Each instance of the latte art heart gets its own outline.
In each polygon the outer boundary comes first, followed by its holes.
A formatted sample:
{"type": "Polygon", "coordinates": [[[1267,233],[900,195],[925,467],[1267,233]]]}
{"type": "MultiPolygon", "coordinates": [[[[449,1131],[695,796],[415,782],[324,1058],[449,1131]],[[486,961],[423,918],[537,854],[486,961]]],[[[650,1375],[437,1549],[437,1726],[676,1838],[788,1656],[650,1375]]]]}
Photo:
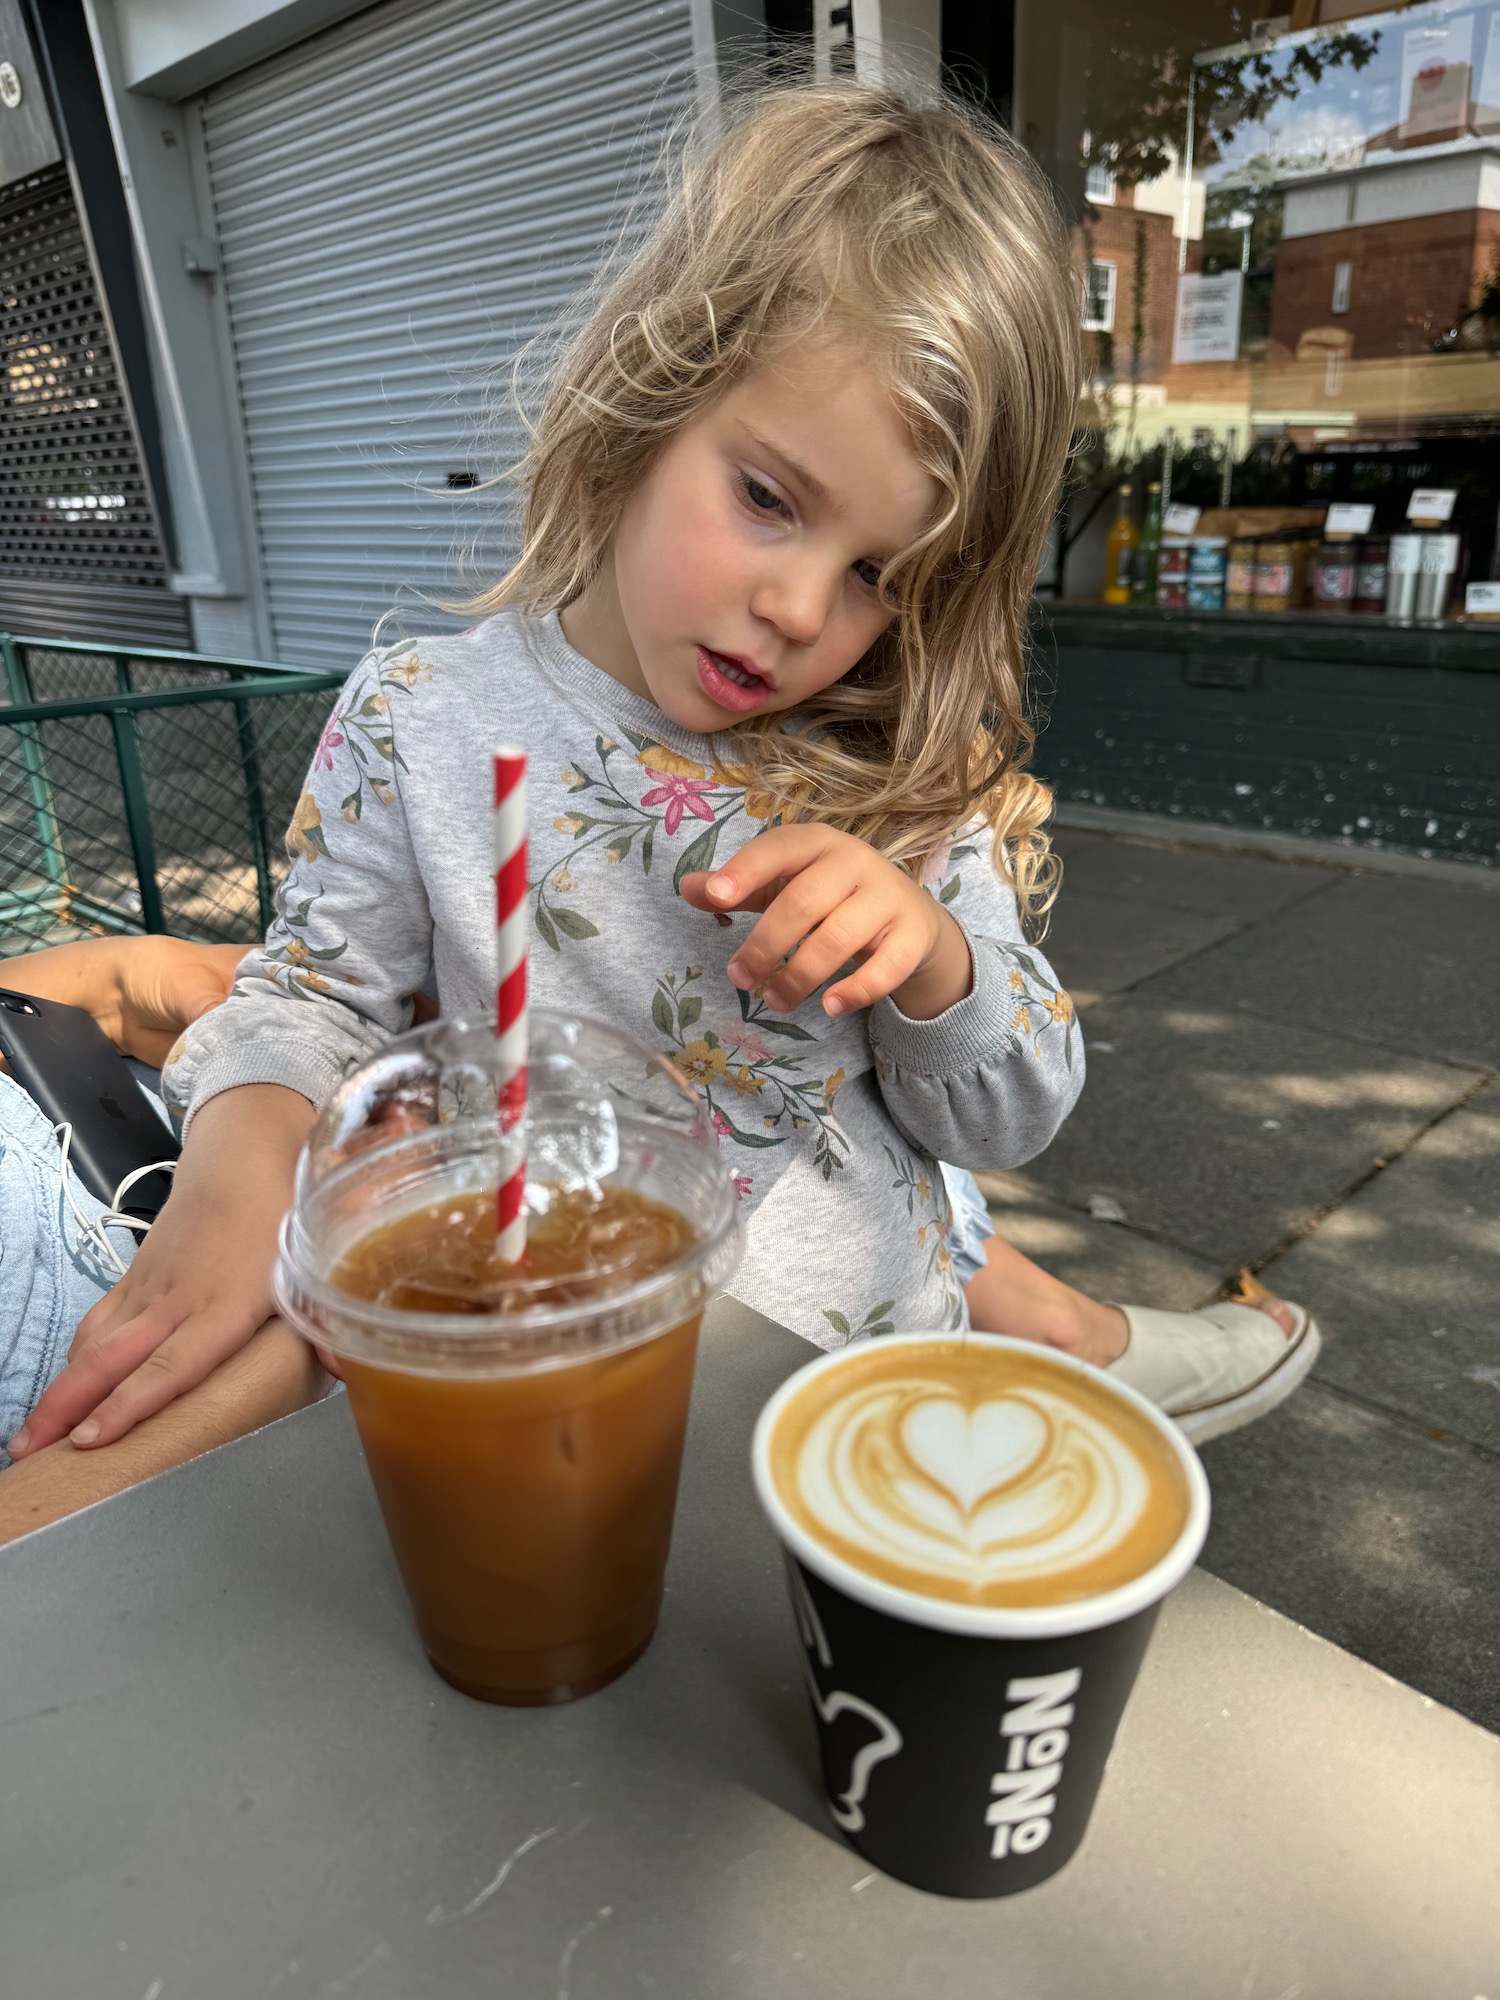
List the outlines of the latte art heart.
{"type": "Polygon", "coordinates": [[[1048,1442],[1046,1421],[1016,1398],[988,1401],[971,1410],[947,1396],[918,1398],[907,1409],[901,1423],[901,1443],[914,1466],[936,1486],[948,1492],[970,1514],[981,1499],[1024,1473],[1048,1442]]]}
{"type": "Polygon", "coordinates": [[[847,1561],[905,1587],[975,1602],[1048,1602],[1102,1588],[1148,1569],[1181,1526],[1183,1498],[1175,1461],[1146,1419],[1075,1371],[958,1342],[895,1344],[887,1356],[872,1342],[869,1355],[825,1376],[778,1428],[778,1485],[809,1531],[847,1561]]]}

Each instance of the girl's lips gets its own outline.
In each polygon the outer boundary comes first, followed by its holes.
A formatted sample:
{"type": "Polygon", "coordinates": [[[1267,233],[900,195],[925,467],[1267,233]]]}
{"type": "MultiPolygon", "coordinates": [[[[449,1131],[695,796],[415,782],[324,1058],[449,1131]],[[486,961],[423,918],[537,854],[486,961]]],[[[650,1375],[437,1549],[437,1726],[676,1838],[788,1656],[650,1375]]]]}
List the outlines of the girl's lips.
{"type": "Polygon", "coordinates": [[[745,687],[730,679],[720,668],[711,654],[700,645],[697,650],[697,671],[700,685],[709,698],[718,705],[737,713],[750,713],[765,703],[771,690],[765,682],[758,680],[754,687],[745,687]]]}

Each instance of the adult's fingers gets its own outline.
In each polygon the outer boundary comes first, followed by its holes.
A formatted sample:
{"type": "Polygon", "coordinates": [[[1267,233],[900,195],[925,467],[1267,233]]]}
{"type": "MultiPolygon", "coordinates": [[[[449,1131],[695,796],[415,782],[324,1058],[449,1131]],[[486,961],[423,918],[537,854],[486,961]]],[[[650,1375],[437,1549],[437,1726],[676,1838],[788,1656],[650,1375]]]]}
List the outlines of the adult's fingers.
{"type": "Polygon", "coordinates": [[[44,1393],[8,1449],[13,1459],[42,1448],[68,1434],[159,1348],[172,1332],[173,1320],[160,1309],[145,1311],[82,1346],[44,1393]]]}
{"type": "Polygon", "coordinates": [[[143,1357],[140,1362],[81,1422],[74,1425],[69,1434],[76,1445],[90,1447],[112,1444],[138,1424],[205,1380],[221,1363],[244,1346],[256,1328],[241,1315],[215,1317],[205,1314],[187,1318],[168,1338],[143,1357]]]}

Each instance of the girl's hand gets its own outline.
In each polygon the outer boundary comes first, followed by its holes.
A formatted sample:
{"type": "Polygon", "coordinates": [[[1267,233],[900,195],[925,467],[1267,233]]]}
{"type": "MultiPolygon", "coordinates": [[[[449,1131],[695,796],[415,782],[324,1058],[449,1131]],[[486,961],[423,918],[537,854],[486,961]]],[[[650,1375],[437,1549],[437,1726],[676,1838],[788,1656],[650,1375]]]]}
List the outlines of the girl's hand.
{"type": "Polygon", "coordinates": [[[205,1105],[192,1126],[172,1194],[120,1282],[79,1321],[67,1365],[43,1395],[8,1449],[15,1460],[69,1435],[76,1446],[107,1445],[199,1383],[247,1343],[273,1311],[271,1279],[280,1222],[290,1200],[296,1157],[315,1115],[311,1104],[295,1092],[276,1085],[251,1085],[224,1092],[205,1105]]]}
{"type": "Polygon", "coordinates": [[[963,931],[933,896],[857,837],[824,827],[798,824],[766,831],[752,840],[721,870],[684,875],[680,892],[694,908],[714,912],[740,909],[765,913],[737,949],[728,967],[731,980],[742,989],[762,988],[770,1007],[790,1012],[852,959],[862,959],[859,969],[829,988],[823,998],[823,1010],[834,1017],[889,995],[908,1018],[931,1019],[966,997],[973,983],[972,957],[963,931]]]}

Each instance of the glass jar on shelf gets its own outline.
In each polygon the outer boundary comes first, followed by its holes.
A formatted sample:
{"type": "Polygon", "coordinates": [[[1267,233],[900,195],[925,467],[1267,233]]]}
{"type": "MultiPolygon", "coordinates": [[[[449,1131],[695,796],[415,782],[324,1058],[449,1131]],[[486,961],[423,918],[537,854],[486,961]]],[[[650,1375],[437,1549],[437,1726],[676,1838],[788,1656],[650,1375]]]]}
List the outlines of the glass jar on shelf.
{"type": "Polygon", "coordinates": [[[1221,612],[1225,607],[1228,537],[1213,535],[1200,535],[1193,540],[1190,551],[1187,590],[1188,608],[1195,611],[1221,612]]]}
{"type": "Polygon", "coordinates": [[[1348,614],[1352,609],[1356,582],[1358,549],[1351,538],[1326,538],[1316,549],[1309,568],[1310,607],[1315,614],[1348,614]]]}
{"type": "Polygon", "coordinates": [[[1183,609],[1187,606],[1191,543],[1187,537],[1163,536],[1158,553],[1156,593],[1157,609],[1183,609]]]}

